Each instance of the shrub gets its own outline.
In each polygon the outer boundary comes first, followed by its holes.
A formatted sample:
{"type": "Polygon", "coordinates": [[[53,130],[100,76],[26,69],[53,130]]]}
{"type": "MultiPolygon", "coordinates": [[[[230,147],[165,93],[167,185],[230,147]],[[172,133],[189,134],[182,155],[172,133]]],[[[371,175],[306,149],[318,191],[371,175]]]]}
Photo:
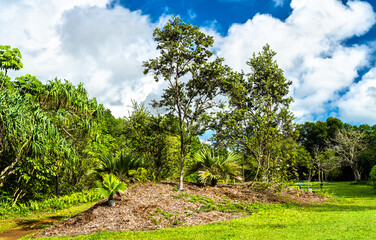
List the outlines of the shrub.
{"type": "Polygon", "coordinates": [[[373,167],[370,172],[370,179],[372,182],[372,184],[375,190],[376,190],[376,165],[374,166],[373,167]]]}

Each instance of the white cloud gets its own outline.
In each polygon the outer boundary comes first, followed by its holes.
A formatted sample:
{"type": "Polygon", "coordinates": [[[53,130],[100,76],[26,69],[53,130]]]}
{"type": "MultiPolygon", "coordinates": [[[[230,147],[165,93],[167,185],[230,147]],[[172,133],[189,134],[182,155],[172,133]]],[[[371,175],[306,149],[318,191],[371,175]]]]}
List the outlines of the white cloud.
{"type": "Polygon", "coordinates": [[[284,4],[284,0],[273,0],[274,3],[276,7],[283,6],[284,4]]]}
{"type": "Polygon", "coordinates": [[[355,123],[367,123],[373,125],[376,121],[376,68],[372,68],[368,73],[364,75],[360,82],[351,85],[350,89],[338,102],[338,110],[342,120],[346,122],[355,123]]]}
{"type": "Polygon", "coordinates": [[[76,84],[83,82],[90,95],[109,108],[115,116],[122,116],[127,113],[131,104],[131,99],[142,101],[154,91],[160,91],[157,84],[152,78],[143,75],[142,62],[156,55],[155,44],[152,38],[153,29],[166,21],[166,17],[162,16],[159,23],[155,24],[151,23],[148,17],[143,15],[138,11],[134,12],[116,5],[114,9],[106,9],[107,0],[81,0],[59,1],[28,0],[8,1],[0,0],[1,28],[0,27],[1,44],[9,44],[13,47],[18,47],[23,55],[24,68],[18,72],[13,72],[11,76],[18,76],[27,73],[37,76],[40,80],[45,82],[56,77],[68,79],[76,84]]]}
{"type": "Polygon", "coordinates": [[[375,23],[376,16],[370,4],[358,1],[349,1],[346,6],[336,0],[292,0],[291,5],[293,10],[290,16],[284,21],[265,15],[258,14],[243,24],[236,24],[232,25],[227,36],[217,42],[216,47],[220,49],[219,54],[226,59],[227,63],[238,70],[243,69],[247,71],[249,68],[246,63],[253,53],[261,51],[264,44],[269,43],[277,53],[276,59],[281,68],[285,71],[285,76],[293,82],[291,93],[295,100],[292,108],[299,121],[312,120],[312,116],[322,114],[333,106],[329,103],[338,99],[338,92],[350,86],[358,74],[358,70],[368,64],[368,58],[371,52],[370,48],[363,45],[346,47],[343,43],[346,39],[366,33],[375,23]]]}
{"type": "Polygon", "coordinates": [[[191,20],[195,19],[197,16],[197,15],[194,11],[193,9],[188,9],[187,11],[188,15],[191,20]]]}

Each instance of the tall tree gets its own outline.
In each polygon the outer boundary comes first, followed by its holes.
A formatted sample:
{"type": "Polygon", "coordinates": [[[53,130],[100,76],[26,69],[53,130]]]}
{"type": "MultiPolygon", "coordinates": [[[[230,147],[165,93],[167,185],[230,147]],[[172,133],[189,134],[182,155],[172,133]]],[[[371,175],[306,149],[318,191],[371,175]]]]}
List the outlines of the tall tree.
{"type": "Polygon", "coordinates": [[[297,126],[298,132],[299,130],[299,135],[298,142],[304,146],[311,154],[313,158],[317,155],[318,152],[322,152],[327,148],[329,143],[328,132],[328,127],[326,122],[318,121],[316,122],[306,122],[297,126]]]}
{"type": "Polygon", "coordinates": [[[245,156],[251,156],[252,160],[256,161],[257,169],[255,173],[255,180],[260,174],[268,180],[273,169],[278,169],[278,165],[271,160],[279,159],[274,155],[280,152],[278,144],[282,138],[295,137],[293,119],[293,115],[289,110],[289,105],[293,99],[288,96],[289,86],[293,83],[285,79],[283,72],[273,58],[277,54],[271,50],[269,45],[265,45],[262,52],[257,55],[256,54],[246,63],[251,69],[251,73],[247,75],[242,74],[238,74],[235,82],[229,83],[226,89],[230,98],[230,111],[226,113],[222,113],[215,129],[220,139],[224,131],[230,140],[237,145],[240,151],[243,151],[245,156]]]}
{"type": "Polygon", "coordinates": [[[357,181],[361,180],[361,177],[363,169],[361,162],[360,154],[366,147],[365,137],[365,133],[359,131],[355,129],[342,129],[338,130],[335,136],[334,140],[337,144],[333,149],[340,158],[341,163],[345,166],[350,166],[353,171],[356,182],[357,181]]]}
{"type": "Polygon", "coordinates": [[[221,81],[225,74],[229,71],[228,67],[222,65],[223,59],[217,58],[211,62],[209,59],[213,54],[209,49],[213,44],[213,37],[208,36],[201,32],[198,27],[193,25],[184,23],[179,17],[174,17],[161,29],[155,29],[153,35],[158,44],[156,49],[160,50],[160,55],[143,63],[145,74],[152,72],[156,81],[162,79],[168,82],[168,86],[165,90],[159,105],[166,107],[170,113],[176,115],[179,120],[180,152],[180,171],[179,190],[183,190],[184,164],[188,145],[193,137],[204,133],[206,124],[205,123],[208,118],[208,110],[212,108],[215,104],[215,99],[219,93],[219,88],[221,81]]]}
{"type": "Polygon", "coordinates": [[[1,90],[2,89],[7,78],[7,73],[8,69],[17,70],[22,69],[23,65],[21,61],[22,56],[18,48],[12,48],[8,45],[0,45],[0,68],[1,70],[5,70],[5,73],[1,82],[0,89],[1,90]]]}

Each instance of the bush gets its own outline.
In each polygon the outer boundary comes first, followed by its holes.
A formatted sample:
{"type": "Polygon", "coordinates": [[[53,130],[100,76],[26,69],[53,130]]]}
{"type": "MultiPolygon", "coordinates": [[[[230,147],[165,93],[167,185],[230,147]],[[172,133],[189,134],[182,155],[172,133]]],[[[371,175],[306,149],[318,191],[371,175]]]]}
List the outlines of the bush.
{"type": "Polygon", "coordinates": [[[370,175],[370,179],[372,182],[372,184],[375,190],[376,190],[376,164],[371,170],[370,175]]]}

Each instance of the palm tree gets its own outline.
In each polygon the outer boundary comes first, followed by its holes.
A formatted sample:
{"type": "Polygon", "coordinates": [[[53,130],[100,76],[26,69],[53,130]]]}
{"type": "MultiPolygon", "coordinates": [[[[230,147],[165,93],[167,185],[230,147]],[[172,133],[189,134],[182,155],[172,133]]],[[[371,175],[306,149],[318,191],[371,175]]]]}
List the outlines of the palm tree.
{"type": "Polygon", "coordinates": [[[144,167],[144,165],[141,158],[137,158],[132,154],[128,153],[127,155],[123,150],[118,157],[115,157],[111,154],[105,155],[101,157],[101,163],[97,168],[93,169],[92,174],[93,174],[98,178],[99,178],[101,174],[105,173],[106,174],[112,174],[124,181],[127,178],[131,177],[130,174],[130,170],[136,170],[141,167],[144,167]]]}
{"type": "Polygon", "coordinates": [[[187,168],[187,175],[197,172],[202,183],[205,184],[210,180],[211,186],[216,186],[219,179],[221,179],[227,182],[229,176],[240,181],[243,179],[240,176],[241,174],[239,170],[240,168],[237,162],[239,155],[232,153],[228,153],[222,156],[216,156],[208,149],[204,149],[195,155],[194,158],[195,162],[187,168]]]}
{"type": "Polygon", "coordinates": [[[108,198],[107,204],[111,207],[115,206],[115,203],[113,199],[113,196],[120,191],[124,191],[126,188],[125,183],[120,181],[117,177],[112,174],[106,174],[103,178],[103,182],[97,181],[95,183],[96,188],[99,194],[108,198]]]}

